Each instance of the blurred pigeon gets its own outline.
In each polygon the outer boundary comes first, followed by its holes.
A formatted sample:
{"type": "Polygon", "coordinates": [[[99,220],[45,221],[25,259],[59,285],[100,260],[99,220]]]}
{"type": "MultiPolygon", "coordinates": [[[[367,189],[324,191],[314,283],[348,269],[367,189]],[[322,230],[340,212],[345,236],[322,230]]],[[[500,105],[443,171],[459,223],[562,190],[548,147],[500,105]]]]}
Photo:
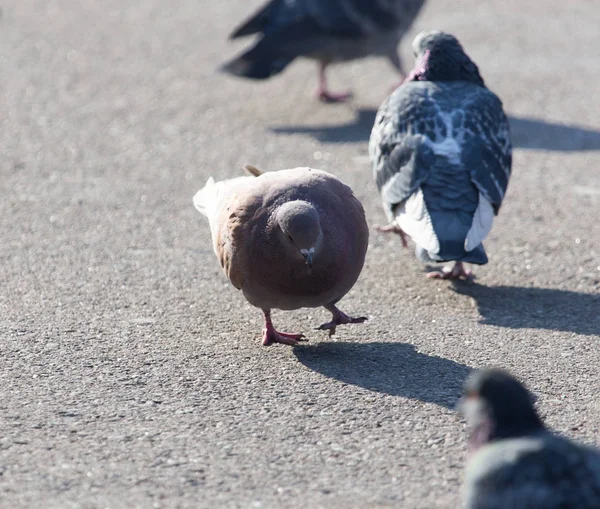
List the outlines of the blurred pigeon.
{"type": "Polygon", "coordinates": [[[374,55],[385,56],[400,73],[404,75],[397,47],[402,37],[409,28],[424,4],[424,0],[272,0],[234,31],[229,38],[235,38],[256,33],[263,35],[251,49],[224,65],[222,69],[235,75],[255,79],[265,79],[280,72],[297,57],[307,57],[319,61],[319,82],[318,95],[320,100],[327,102],[343,101],[351,97],[351,93],[335,94],[328,91],[326,82],[325,69],[330,63],[346,61],[374,55]]]}
{"type": "Polygon", "coordinates": [[[471,455],[466,471],[464,490],[464,508],[469,509],[593,509],[600,509],[600,450],[578,444],[548,430],[534,409],[533,398],[524,386],[509,374],[501,370],[489,369],[473,373],[467,380],[460,408],[466,419],[471,430],[470,445],[471,455]]]}
{"type": "Polygon", "coordinates": [[[311,168],[299,168],[263,173],[251,166],[245,166],[252,175],[216,182],[211,177],[204,188],[195,195],[194,204],[198,211],[208,217],[215,252],[228,278],[235,287],[241,290],[250,304],[262,309],[264,314],[263,345],[269,345],[275,342],[294,345],[303,339],[303,335],[278,332],[271,322],[271,309],[293,310],[305,307],[324,307],[332,313],[332,321],[318,327],[334,335],[337,325],[364,322],[366,317],[352,318],[338,309],[335,304],[353,287],[362,269],[368,244],[368,229],[363,208],[351,189],[331,174],[311,168]]]}
{"type": "Polygon", "coordinates": [[[457,39],[451,35],[437,31],[421,32],[412,42],[417,64],[403,84],[390,95],[379,109],[371,135],[369,149],[375,177],[390,224],[378,230],[399,233],[405,246],[407,235],[416,243],[416,256],[424,262],[456,261],[454,267],[429,273],[428,277],[454,278],[471,277],[473,273],[463,267],[463,262],[484,264],[488,261],[482,242],[490,231],[494,217],[498,212],[506,191],[511,170],[512,152],[508,122],[498,97],[487,89],[477,67],[466,54],[457,39]]]}

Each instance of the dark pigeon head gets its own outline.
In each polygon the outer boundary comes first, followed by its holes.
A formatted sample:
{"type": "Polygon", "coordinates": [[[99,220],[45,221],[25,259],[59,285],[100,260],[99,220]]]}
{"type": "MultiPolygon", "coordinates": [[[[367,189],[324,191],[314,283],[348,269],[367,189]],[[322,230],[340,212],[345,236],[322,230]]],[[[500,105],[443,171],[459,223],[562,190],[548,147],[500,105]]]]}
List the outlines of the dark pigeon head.
{"type": "Polygon", "coordinates": [[[507,438],[525,436],[543,429],[544,425],[533,406],[534,398],[523,385],[507,372],[497,369],[487,369],[472,373],[467,380],[464,387],[464,394],[460,404],[460,409],[471,429],[470,446],[475,449],[491,441],[507,438]]]}
{"type": "Polygon", "coordinates": [[[458,40],[449,33],[433,30],[419,33],[413,41],[412,46],[416,60],[415,67],[404,81],[436,81],[440,82],[457,81],[467,81],[485,87],[484,83],[477,66],[464,51],[458,40]]]}

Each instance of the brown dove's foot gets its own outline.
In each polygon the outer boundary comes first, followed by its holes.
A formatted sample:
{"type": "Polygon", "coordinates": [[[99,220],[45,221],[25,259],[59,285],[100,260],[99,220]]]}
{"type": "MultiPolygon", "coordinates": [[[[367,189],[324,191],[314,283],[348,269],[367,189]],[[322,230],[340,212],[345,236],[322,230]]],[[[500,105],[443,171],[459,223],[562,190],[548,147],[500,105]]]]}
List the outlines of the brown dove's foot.
{"type": "Polygon", "coordinates": [[[302,341],[307,341],[302,334],[294,334],[282,333],[277,331],[273,328],[269,329],[265,328],[263,331],[263,336],[262,345],[268,346],[274,343],[279,343],[288,345],[293,346],[298,345],[302,341]]]}
{"type": "Polygon", "coordinates": [[[262,345],[268,346],[274,343],[279,343],[293,346],[297,345],[302,341],[307,341],[302,334],[294,334],[278,332],[273,326],[270,315],[270,310],[263,310],[265,317],[265,326],[262,331],[263,335],[262,345]]]}
{"type": "Polygon", "coordinates": [[[336,330],[336,326],[339,325],[355,323],[362,323],[367,320],[367,317],[359,317],[355,318],[347,315],[340,310],[334,305],[328,305],[324,307],[329,310],[333,314],[332,321],[323,324],[316,329],[319,330],[329,330],[329,335],[330,337],[334,335],[336,330]]]}
{"type": "Polygon", "coordinates": [[[427,273],[427,278],[444,279],[454,279],[452,280],[461,279],[470,280],[474,279],[474,275],[470,269],[465,269],[462,262],[456,262],[453,268],[445,267],[440,270],[427,273]]]}
{"type": "Polygon", "coordinates": [[[322,88],[319,88],[317,94],[319,100],[324,103],[340,103],[345,102],[352,98],[353,96],[352,92],[348,92],[334,93],[330,92],[326,89],[322,88]]]}
{"type": "Polygon", "coordinates": [[[373,227],[378,231],[385,233],[395,233],[400,235],[403,247],[408,247],[408,243],[407,241],[408,235],[394,222],[393,222],[386,226],[376,225],[373,227]]]}

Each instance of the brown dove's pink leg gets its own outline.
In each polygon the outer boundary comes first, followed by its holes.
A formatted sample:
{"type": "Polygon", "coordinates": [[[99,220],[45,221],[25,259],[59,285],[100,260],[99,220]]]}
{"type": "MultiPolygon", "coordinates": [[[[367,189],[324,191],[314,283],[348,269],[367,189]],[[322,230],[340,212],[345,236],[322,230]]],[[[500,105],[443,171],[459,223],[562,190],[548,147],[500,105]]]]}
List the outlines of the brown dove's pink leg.
{"type": "Polygon", "coordinates": [[[356,318],[348,316],[340,310],[333,304],[329,304],[324,306],[328,310],[333,314],[332,321],[323,324],[316,330],[329,330],[329,336],[333,336],[335,334],[336,326],[339,325],[355,323],[362,323],[367,320],[367,317],[360,317],[356,318]]]}
{"type": "Polygon", "coordinates": [[[385,233],[395,233],[400,235],[403,247],[408,247],[407,239],[408,235],[394,222],[393,222],[386,226],[376,225],[375,224],[374,228],[379,231],[385,233]]]}
{"type": "Polygon", "coordinates": [[[293,334],[283,333],[276,331],[272,323],[270,310],[263,310],[265,317],[265,326],[263,330],[263,338],[262,343],[264,346],[268,346],[274,343],[280,343],[295,346],[301,341],[307,341],[302,334],[293,334]]]}
{"type": "Polygon", "coordinates": [[[462,279],[471,280],[475,277],[470,269],[465,269],[462,262],[457,261],[453,267],[445,267],[440,270],[427,273],[427,278],[444,279],[462,279]]]}
{"type": "Polygon", "coordinates": [[[339,93],[336,94],[328,91],[327,86],[325,71],[327,66],[327,62],[319,62],[319,86],[317,94],[319,99],[321,102],[330,103],[344,102],[353,97],[351,92],[339,93]]]}

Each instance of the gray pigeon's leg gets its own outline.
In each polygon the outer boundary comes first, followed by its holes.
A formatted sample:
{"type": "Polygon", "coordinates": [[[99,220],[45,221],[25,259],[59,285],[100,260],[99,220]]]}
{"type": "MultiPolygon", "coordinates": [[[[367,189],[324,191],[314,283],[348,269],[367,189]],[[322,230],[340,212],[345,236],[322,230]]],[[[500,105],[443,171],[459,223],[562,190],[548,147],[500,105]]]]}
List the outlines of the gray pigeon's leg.
{"type": "Polygon", "coordinates": [[[378,225],[374,225],[374,228],[379,231],[385,233],[395,233],[400,235],[403,247],[408,247],[407,240],[408,236],[394,221],[388,225],[384,226],[378,225]]]}
{"type": "Polygon", "coordinates": [[[356,318],[348,316],[340,310],[333,304],[328,304],[323,306],[332,313],[332,321],[323,324],[316,330],[329,330],[329,336],[333,336],[335,334],[336,326],[338,325],[354,323],[362,323],[367,320],[367,317],[360,317],[356,318]]]}
{"type": "Polygon", "coordinates": [[[336,94],[328,91],[327,87],[326,74],[326,68],[329,62],[323,61],[319,61],[319,86],[317,95],[320,101],[328,103],[344,102],[352,97],[352,92],[338,93],[336,94]]]}
{"type": "Polygon", "coordinates": [[[462,262],[456,261],[454,267],[445,267],[440,270],[427,273],[427,278],[448,279],[459,279],[463,278],[467,280],[471,280],[474,279],[474,275],[470,269],[465,269],[462,262]]]}
{"type": "Polygon", "coordinates": [[[265,326],[262,332],[263,334],[263,339],[262,343],[264,346],[268,346],[274,343],[280,343],[295,346],[301,341],[307,341],[302,334],[291,334],[278,332],[274,327],[272,323],[270,310],[266,310],[262,309],[265,317],[265,326]]]}

